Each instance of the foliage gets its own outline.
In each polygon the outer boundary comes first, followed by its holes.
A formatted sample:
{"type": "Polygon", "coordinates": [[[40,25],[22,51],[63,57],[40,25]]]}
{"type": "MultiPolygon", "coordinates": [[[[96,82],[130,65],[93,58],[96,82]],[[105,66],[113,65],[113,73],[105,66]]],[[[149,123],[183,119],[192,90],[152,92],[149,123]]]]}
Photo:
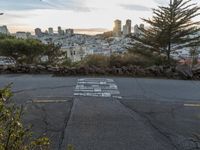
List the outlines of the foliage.
{"type": "Polygon", "coordinates": [[[65,55],[64,59],[60,65],[61,66],[69,66],[69,67],[73,65],[72,61],[66,56],[65,55]]]}
{"type": "Polygon", "coordinates": [[[5,38],[13,39],[16,37],[8,35],[7,35],[0,33],[0,39],[7,39],[5,38]]]}
{"type": "Polygon", "coordinates": [[[143,67],[152,65],[153,63],[153,61],[149,59],[146,59],[144,56],[136,54],[128,53],[127,53],[123,55],[111,55],[110,60],[110,64],[111,68],[113,66],[119,67],[132,65],[143,66],[143,67]]]}
{"type": "Polygon", "coordinates": [[[193,3],[190,2],[193,0],[170,0],[170,4],[167,6],[159,6],[158,9],[153,9],[153,17],[150,19],[141,19],[149,25],[149,27],[145,29],[146,28],[139,28],[140,35],[134,35],[133,38],[135,41],[133,44],[133,51],[139,49],[142,51],[156,52],[159,54],[164,54],[167,56],[167,60],[170,65],[170,55],[173,53],[183,48],[192,47],[196,46],[200,44],[200,36],[198,33],[200,29],[198,26],[200,22],[199,21],[195,22],[192,21],[193,18],[199,15],[198,10],[199,12],[200,7],[193,3]]]}
{"type": "Polygon", "coordinates": [[[45,56],[48,56],[48,64],[55,65],[61,64],[65,61],[63,61],[66,57],[66,53],[62,51],[61,50],[61,45],[57,44],[49,43],[51,44],[46,45],[44,53],[45,56]]]}
{"type": "Polygon", "coordinates": [[[88,56],[80,62],[75,65],[76,67],[79,66],[97,67],[99,68],[114,67],[120,67],[134,65],[144,67],[146,67],[157,64],[157,65],[161,65],[164,64],[164,60],[162,57],[154,56],[148,57],[148,58],[144,56],[139,54],[127,53],[125,54],[114,54],[110,56],[98,55],[90,55],[88,56]],[[152,59],[149,59],[150,58],[152,59]]]}
{"type": "Polygon", "coordinates": [[[11,36],[0,35],[0,55],[4,56],[13,57],[18,63],[25,64],[41,64],[41,58],[44,56],[48,56],[48,60],[47,64],[51,65],[55,65],[61,63],[62,61],[63,56],[65,56],[65,53],[60,50],[61,45],[56,45],[51,43],[47,45],[46,45],[39,41],[34,39],[25,39],[27,40],[21,39],[17,39],[11,36]]]}
{"type": "Polygon", "coordinates": [[[0,39],[0,55],[11,57],[15,58],[19,63],[29,64],[38,62],[39,57],[41,56],[44,51],[45,47],[45,45],[40,42],[40,41],[32,39],[22,40],[24,39],[19,39],[7,37],[5,38],[0,39]]]}
{"type": "Polygon", "coordinates": [[[34,139],[32,138],[32,134],[29,128],[24,127],[24,126],[22,122],[22,108],[20,108],[15,105],[10,103],[10,100],[12,96],[10,85],[0,90],[0,150],[34,150],[38,149],[43,150],[47,150],[49,147],[50,142],[48,138],[44,137],[38,139],[34,139]]]}
{"type": "Polygon", "coordinates": [[[85,58],[81,64],[82,65],[88,66],[91,67],[93,66],[103,68],[108,66],[109,62],[109,57],[107,57],[103,55],[99,55],[95,54],[96,55],[90,55],[85,58]]]}
{"type": "Polygon", "coordinates": [[[67,148],[67,150],[75,150],[73,145],[69,144],[67,148]]]}
{"type": "Polygon", "coordinates": [[[190,50],[190,55],[192,60],[191,64],[192,62],[191,66],[192,64],[192,67],[198,63],[198,56],[200,52],[199,53],[198,47],[192,47],[190,50]]]}

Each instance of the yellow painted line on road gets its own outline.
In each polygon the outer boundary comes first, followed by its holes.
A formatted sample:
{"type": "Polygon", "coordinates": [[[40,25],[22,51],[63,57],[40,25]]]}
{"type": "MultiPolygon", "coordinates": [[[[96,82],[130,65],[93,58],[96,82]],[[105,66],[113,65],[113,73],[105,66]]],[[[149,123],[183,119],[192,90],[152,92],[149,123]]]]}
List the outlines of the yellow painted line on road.
{"type": "Polygon", "coordinates": [[[33,100],[30,102],[35,103],[61,103],[69,101],[67,100],[33,100]]]}
{"type": "Polygon", "coordinates": [[[184,104],[185,107],[200,107],[200,104],[184,104]]]}

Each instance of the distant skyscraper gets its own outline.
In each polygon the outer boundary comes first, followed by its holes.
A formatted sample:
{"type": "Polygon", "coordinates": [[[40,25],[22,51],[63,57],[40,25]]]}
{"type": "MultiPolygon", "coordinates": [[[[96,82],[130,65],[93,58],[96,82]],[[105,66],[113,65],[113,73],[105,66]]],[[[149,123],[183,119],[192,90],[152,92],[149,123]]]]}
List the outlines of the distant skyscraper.
{"type": "Polygon", "coordinates": [[[63,35],[64,33],[64,32],[60,26],[58,28],[58,33],[59,35],[63,35]]]}
{"type": "Polygon", "coordinates": [[[129,20],[126,20],[126,24],[128,29],[128,34],[131,34],[131,20],[127,19],[129,20]]]}
{"type": "Polygon", "coordinates": [[[51,35],[55,34],[54,33],[53,28],[49,27],[51,28],[48,28],[48,33],[51,35]]]}
{"type": "Polygon", "coordinates": [[[134,34],[137,35],[139,34],[139,28],[137,24],[134,26],[134,34]]]}
{"type": "Polygon", "coordinates": [[[131,20],[126,20],[126,23],[123,27],[123,35],[127,35],[131,34],[131,20]]]}
{"type": "Polygon", "coordinates": [[[39,37],[40,36],[42,35],[42,32],[40,28],[36,28],[35,31],[35,35],[39,37]]]}
{"type": "Polygon", "coordinates": [[[123,35],[128,35],[128,29],[127,25],[124,25],[123,28],[123,35]]]}
{"type": "Polygon", "coordinates": [[[3,34],[9,34],[9,33],[8,29],[6,25],[2,25],[4,26],[0,26],[0,33],[3,34]]]}
{"type": "Polygon", "coordinates": [[[113,31],[113,35],[117,37],[120,37],[122,32],[121,29],[122,24],[121,26],[121,20],[115,20],[114,25],[115,23],[113,31]]]}
{"type": "Polygon", "coordinates": [[[72,29],[66,29],[65,31],[67,35],[73,35],[74,34],[74,30],[72,29]]]}
{"type": "Polygon", "coordinates": [[[144,29],[145,25],[144,27],[144,24],[140,24],[140,28],[143,29],[144,29]]]}
{"type": "Polygon", "coordinates": [[[134,34],[138,36],[140,36],[142,33],[142,29],[146,28],[145,27],[144,24],[140,24],[138,27],[137,23],[134,27],[134,34]]]}

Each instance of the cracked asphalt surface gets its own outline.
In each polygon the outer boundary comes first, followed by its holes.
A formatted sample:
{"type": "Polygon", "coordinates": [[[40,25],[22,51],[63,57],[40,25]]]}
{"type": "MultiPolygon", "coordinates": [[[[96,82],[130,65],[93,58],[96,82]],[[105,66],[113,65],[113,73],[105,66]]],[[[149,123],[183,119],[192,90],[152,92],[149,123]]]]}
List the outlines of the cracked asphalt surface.
{"type": "Polygon", "coordinates": [[[0,75],[0,88],[12,82],[13,84],[12,89],[15,95],[13,99],[17,104],[25,106],[25,112],[24,120],[25,124],[32,124],[35,138],[46,134],[52,140],[51,149],[60,150],[65,149],[68,144],[73,144],[76,150],[140,150],[195,150],[199,149],[200,143],[196,140],[195,135],[200,134],[200,81],[194,81],[169,80],[159,79],[122,78],[110,77],[104,77],[113,79],[118,87],[122,99],[95,97],[74,97],[74,90],[78,79],[83,77],[52,77],[49,75],[0,75]]]}

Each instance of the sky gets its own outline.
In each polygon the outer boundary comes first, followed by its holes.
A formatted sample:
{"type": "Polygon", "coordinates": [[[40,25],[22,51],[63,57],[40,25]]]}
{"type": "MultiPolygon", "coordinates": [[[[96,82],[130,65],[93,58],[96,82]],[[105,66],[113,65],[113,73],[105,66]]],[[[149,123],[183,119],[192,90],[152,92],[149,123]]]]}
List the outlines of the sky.
{"type": "MultiPolygon", "coordinates": [[[[34,28],[40,27],[44,31],[49,27],[53,27],[56,32],[58,26],[60,26],[64,29],[70,28],[77,29],[74,31],[81,33],[92,34],[101,33],[107,31],[112,30],[113,26],[113,22],[116,18],[122,20],[122,24],[125,24],[125,19],[131,19],[133,25],[142,23],[141,18],[148,18],[152,16],[152,8],[155,8],[159,5],[166,5],[170,0],[0,0],[0,13],[4,13],[4,15],[0,16],[0,25],[7,25],[10,32],[23,31],[34,32],[34,28]]],[[[198,0],[192,0],[193,2],[197,2],[199,6],[200,6],[200,2],[198,3],[198,0]]],[[[197,20],[200,20],[198,16],[197,20]]]]}

